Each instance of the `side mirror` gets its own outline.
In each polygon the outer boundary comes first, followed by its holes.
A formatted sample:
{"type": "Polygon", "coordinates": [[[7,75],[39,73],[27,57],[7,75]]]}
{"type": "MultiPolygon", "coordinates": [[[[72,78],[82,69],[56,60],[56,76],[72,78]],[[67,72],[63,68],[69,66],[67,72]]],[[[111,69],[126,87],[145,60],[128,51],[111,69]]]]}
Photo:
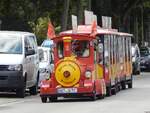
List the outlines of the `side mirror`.
{"type": "Polygon", "coordinates": [[[35,54],[35,50],[33,49],[27,49],[29,50],[25,51],[25,56],[34,55],[35,54]]]}

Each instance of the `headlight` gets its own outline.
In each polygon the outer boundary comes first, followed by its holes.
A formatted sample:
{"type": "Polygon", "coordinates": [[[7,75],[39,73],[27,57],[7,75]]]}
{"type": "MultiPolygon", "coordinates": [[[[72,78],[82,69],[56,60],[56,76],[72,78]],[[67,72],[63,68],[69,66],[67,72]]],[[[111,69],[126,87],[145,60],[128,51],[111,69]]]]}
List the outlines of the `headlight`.
{"type": "Polygon", "coordinates": [[[9,71],[21,71],[23,67],[22,66],[21,64],[17,65],[9,65],[8,68],[9,71]]]}
{"type": "Polygon", "coordinates": [[[91,71],[86,71],[85,74],[86,78],[91,78],[92,74],[91,71]]]}

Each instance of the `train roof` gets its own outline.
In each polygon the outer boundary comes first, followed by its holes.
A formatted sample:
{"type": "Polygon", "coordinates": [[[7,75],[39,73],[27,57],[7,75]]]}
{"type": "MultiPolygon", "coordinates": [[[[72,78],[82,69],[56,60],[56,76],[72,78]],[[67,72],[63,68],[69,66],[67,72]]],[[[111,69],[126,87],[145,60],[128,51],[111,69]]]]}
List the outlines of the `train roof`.
{"type": "MultiPolygon", "coordinates": [[[[61,32],[60,35],[65,34],[91,34],[92,28],[92,26],[90,25],[79,25],[77,29],[77,32],[75,33],[73,33],[73,30],[69,30],[61,32]]],[[[128,33],[118,32],[118,30],[116,29],[105,29],[98,26],[97,25],[97,29],[96,34],[114,34],[122,36],[133,36],[133,35],[128,33]]]]}
{"type": "MultiPolygon", "coordinates": [[[[92,34],[92,26],[90,25],[79,25],[77,28],[77,30],[74,34],[73,30],[69,30],[61,32],[59,35],[59,36],[53,38],[53,39],[68,35],[68,36],[72,36],[75,35],[73,36],[77,35],[88,36],[92,34]]],[[[97,25],[96,32],[94,35],[101,34],[110,34],[122,36],[127,36],[132,37],[133,35],[128,33],[120,32],[119,33],[117,29],[105,29],[98,26],[97,25]]]]}

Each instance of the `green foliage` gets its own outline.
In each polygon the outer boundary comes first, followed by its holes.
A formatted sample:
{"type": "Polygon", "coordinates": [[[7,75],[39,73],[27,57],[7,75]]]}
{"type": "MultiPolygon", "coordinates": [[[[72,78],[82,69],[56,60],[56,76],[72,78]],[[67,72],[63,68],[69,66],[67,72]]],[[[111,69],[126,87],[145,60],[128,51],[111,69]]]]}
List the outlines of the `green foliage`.
{"type": "Polygon", "coordinates": [[[42,41],[47,38],[47,33],[48,23],[50,20],[50,18],[48,17],[39,17],[36,22],[31,22],[33,21],[28,22],[28,23],[31,27],[36,36],[37,36],[38,40],[38,44],[41,44],[42,41]]]}

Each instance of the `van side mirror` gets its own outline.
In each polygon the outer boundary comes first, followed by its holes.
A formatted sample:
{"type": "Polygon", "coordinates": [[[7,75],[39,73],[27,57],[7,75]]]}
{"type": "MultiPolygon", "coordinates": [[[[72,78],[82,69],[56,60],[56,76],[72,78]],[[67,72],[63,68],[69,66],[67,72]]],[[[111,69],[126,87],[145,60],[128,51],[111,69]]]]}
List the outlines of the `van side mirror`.
{"type": "Polygon", "coordinates": [[[34,55],[35,54],[35,50],[33,49],[27,49],[25,52],[25,56],[34,55]]]}

